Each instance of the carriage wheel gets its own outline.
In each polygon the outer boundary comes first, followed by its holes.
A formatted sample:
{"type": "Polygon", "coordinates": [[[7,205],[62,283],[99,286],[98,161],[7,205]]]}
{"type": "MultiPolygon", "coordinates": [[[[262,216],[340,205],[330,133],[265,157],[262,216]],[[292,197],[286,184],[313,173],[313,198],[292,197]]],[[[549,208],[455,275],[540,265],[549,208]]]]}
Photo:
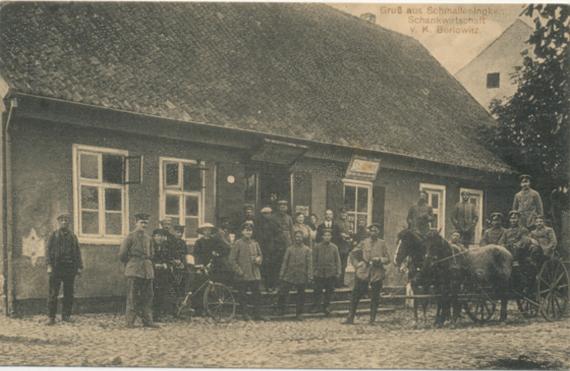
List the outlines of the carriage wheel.
{"type": "Polygon", "coordinates": [[[211,282],[208,285],[204,293],[204,300],[203,304],[207,314],[217,322],[227,322],[233,319],[236,309],[236,302],[230,289],[226,286],[220,283],[211,282]]]}
{"type": "Polygon", "coordinates": [[[467,314],[473,322],[480,323],[486,322],[491,319],[495,312],[496,308],[496,303],[489,299],[481,298],[479,299],[475,299],[466,303],[465,310],[467,314]]]}
{"type": "Polygon", "coordinates": [[[517,306],[519,310],[525,318],[532,318],[537,316],[539,311],[539,310],[538,306],[530,301],[523,298],[519,298],[515,301],[517,302],[517,306]]]}
{"type": "Polygon", "coordinates": [[[549,321],[559,320],[565,314],[570,298],[569,287],[570,281],[570,277],[567,269],[559,259],[554,258],[548,260],[543,264],[537,277],[538,285],[538,300],[540,304],[540,312],[545,319],[549,321]]]}

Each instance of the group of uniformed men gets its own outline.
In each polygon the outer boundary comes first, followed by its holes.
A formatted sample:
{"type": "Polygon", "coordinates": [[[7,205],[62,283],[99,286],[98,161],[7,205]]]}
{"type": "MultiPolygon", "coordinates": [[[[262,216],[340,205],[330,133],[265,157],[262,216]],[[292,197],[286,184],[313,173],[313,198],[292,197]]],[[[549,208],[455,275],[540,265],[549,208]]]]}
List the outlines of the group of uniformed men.
{"type": "MultiPolygon", "coordinates": [[[[347,262],[351,264],[355,273],[352,298],[348,317],[343,323],[352,324],[360,298],[372,287],[370,322],[374,324],[386,265],[391,261],[384,241],[380,237],[381,226],[375,224],[358,226],[358,233],[354,234],[345,210],[341,210],[339,218],[335,219],[333,210],[326,210],[323,222],[319,224],[317,215],[312,214],[306,223],[304,214],[298,212],[293,218],[288,214],[288,201],[279,201],[276,214],[270,206],[262,208],[258,219],[252,206],[246,206],[242,223],[238,231],[239,239],[235,239],[228,222],[224,221],[219,229],[208,223],[198,226],[199,237],[192,250],[188,250],[184,238],[184,226],[173,225],[169,219],[160,220],[161,228],[154,230],[151,237],[146,232],[150,215],[141,213],[135,215],[135,230],[126,237],[120,247],[119,258],[124,263],[127,280],[126,318],[128,327],[133,327],[137,314],[141,316],[144,326],[156,327],[154,322],[170,310],[165,305],[167,295],[173,290],[178,295],[182,295],[187,286],[186,277],[173,286],[172,271],[177,269],[184,270],[188,252],[194,256],[196,264],[206,265],[211,262],[214,279],[234,286],[237,290],[244,317],[249,319],[248,304],[253,306],[253,319],[263,319],[258,310],[261,284],[268,292],[279,288],[275,309],[283,313],[290,288],[297,291],[296,319],[302,319],[305,288],[314,282],[315,296],[315,309],[329,314],[328,306],[335,287],[342,283],[347,262]],[[322,291],[325,302],[321,305],[322,291]]],[[[498,212],[491,213],[491,226],[483,232],[481,244],[502,244],[513,253],[517,261],[523,258],[519,251],[533,251],[526,246],[537,246],[548,256],[557,246],[556,236],[552,228],[545,226],[542,201],[539,194],[530,187],[530,175],[521,175],[521,192],[515,195],[513,209],[509,213],[509,228],[502,227],[502,214],[498,212]]],[[[55,321],[58,294],[62,282],[64,289],[62,320],[70,321],[74,279],[83,269],[78,240],[69,228],[69,215],[62,215],[58,217],[59,227],[50,237],[47,246],[47,258],[49,278],[48,324],[53,325],[55,321]]],[[[456,229],[453,239],[467,247],[472,243],[475,227],[479,218],[467,192],[463,192],[453,211],[452,220],[456,229]]],[[[432,227],[435,218],[432,207],[428,203],[428,193],[421,191],[419,201],[409,209],[407,220],[409,228],[423,236],[432,227]]]]}

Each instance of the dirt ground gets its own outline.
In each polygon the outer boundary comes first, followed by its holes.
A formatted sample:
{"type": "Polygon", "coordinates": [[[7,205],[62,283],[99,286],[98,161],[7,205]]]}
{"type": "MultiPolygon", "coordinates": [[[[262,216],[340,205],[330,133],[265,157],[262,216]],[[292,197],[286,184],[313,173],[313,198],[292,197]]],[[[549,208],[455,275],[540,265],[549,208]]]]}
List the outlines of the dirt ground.
{"type": "Polygon", "coordinates": [[[360,317],[354,326],[341,325],[341,318],[325,318],[307,319],[303,322],[289,321],[255,322],[235,321],[228,324],[216,324],[205,318],[196,318],[191,321],[172,320],[161,324],[160,329],[124,328],[124,317],[106,314],[75,316],[75,323],[59,323],[51,328],[45,325],[46,317],[36,316],[20,319],[0,318],[0,365],[103,366],[194,367],[353,368],[502,368],[530,369],[535,368],[570,368],[570,318],[550,324],[539,318],[525,319],[517,313],[510,313],[510,320],[505,324],[494,322],[478,326],[465,318],[455,326],[437,329],[428,324],[414,328],[411,312],[402,309],[382,316],[376,326],[368,326],[366,317],[360,317]]]}

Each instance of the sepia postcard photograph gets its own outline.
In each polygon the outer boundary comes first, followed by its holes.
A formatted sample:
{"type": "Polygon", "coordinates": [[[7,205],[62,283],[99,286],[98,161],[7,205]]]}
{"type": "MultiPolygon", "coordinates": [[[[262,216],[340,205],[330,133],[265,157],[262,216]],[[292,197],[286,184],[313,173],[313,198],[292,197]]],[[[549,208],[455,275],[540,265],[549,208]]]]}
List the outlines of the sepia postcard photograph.
{"type": "Polygon", "coordinates": [[[0,1],[0,366],[74,367],[360,369],[570,369],[570,5],[563,3],[483,3],[100,1],[0,1]]]}

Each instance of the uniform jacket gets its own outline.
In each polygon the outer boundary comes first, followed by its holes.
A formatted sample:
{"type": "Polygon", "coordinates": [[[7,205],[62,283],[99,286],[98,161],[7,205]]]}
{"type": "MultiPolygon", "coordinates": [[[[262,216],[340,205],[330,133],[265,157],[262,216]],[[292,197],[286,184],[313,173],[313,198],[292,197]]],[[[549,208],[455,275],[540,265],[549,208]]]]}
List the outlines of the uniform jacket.
{"type": "Polygon", "coordinates": [[[434,220],[433,208],[426,203],[421,205],[419,204],[412,206],[409,210],[407,218],[408,226],[411,230],[424,236],[430,229],[430,225],[434,220]]]}
{"type": "Polygon", "coordinates": [[[478,219],[478,215],[474,205],[470,201],[465,202],[461,201],[456,204],[452,213],[452,221],[455,227],[458,231],[465,232],[469,232],[473,231],[477,223],[478,219]]]}
{"type": "Polygon", "coordinates": [[[54,271],[59,269],[59,262],[66,261],[72,263],[72,268],[76,271],[79,269],[83,269],[83,265],[79,243],[77,238],[73,232],[69,230],[58,229],[49,235],[46,249],[47,249],[46,259],[47,265],[51,266],[54,271]]]}
{"type": "Polygon", "coordinates": [[[133,231],[123,241],[120,247],[119,256],[120,260],[125,264],[125,276],[130,277],[135,277],[147,279],[154,279],[154,272],[152,260],[154,254],[151,237],[147,235],[144,231],[133,231]]]}
{"type": "Polygon", "coordinates": [[[327,243],[323,241],[315,245],[313,249],[313,257],[314,277],[325,278],[340,277],[341,273],[341,262],[338,247],[331,242],[327,243]]]}
{"type": "Polygon", "coordinates": [[[497,228],[492,227],[487,229],[483,232],[483,235],[480,241],[480,246],[483,246],[491,244],[499,245],[502,237],[506,230],[506,229],[500,226],[497,228]]]}
{"type": "Polygon", "coordinates": [[[294,223],[291,216],[287,213],[277,212],[273,217],[279,226],[285,242],[287,246],[291,245],[293,240],[293,227],[294,223]]]}
{"type": "Polygon", "coordinates": [[[237,275],[237,279],[241,281],[257,281],[261,280],[260,267],[261,263],[255,263],[256,258],[262,258],[262,253],[259,244],[252,239],[246,240],[242,238],[236,241],[232,247],[229,259],[237,275]]]}
{"type": "Polygon", "coordinates": [[[312,253],[310,248],[304,245],[299,246],[297,245],[293,245],[288,247],[285,253],[280,272],[280,279],[289,283],[297,285],[307,285],[313,278],[312,253]]]}
{"type": "Polygon", "coordinates": [[[520,212],[520,222],[523,227],[528,228],[533,226],[535,221],[536,216],[543,213],[543,205],[541,197],[539,193],[533,189],[519,191],[514,197],[512,209],[520,212]]]}
{"type": "Polygon", "coordinates": [[[356,265],[356,274],[361,280],[365,277],[371,281],[369,282],[375,282],[383,280],[385,277],[385,270],[384,265],[389,264],[391,260],[384,240],[380,239],[374,241],[370,238],[367,238],[360,243],[358,249],[362,250],[362,261],[356,265]],[[384,262],[380,261],[376,262],[372,261],[376,258],[384,258],[384,262]]]}
{"type": "Polygon", "coordinates": [[[528,256],[530,252],[530,245],[529,233],[527,229],[521,226],[515,226],[507,229],[503,235],[501,239],[499,244],[505,247],[509,250],[513,256],[514,261],[520,261],[528,256]]]}
{"type": "Polygon", "coordinates": [[[549,255],[553,252],[557,245],[557,239],[553,229],[545,226],[540,229],[536,228],[530,233],[530,237],[537,241],[539,245],[546,254],[549,255]]]}
{"type": "Polygon", "coordinates": [[[266,256],[272,255],[277,251],[284,251],[287,246],[282,233],[281,232],[280,227],[276,220],[272,217],[266,218],[268,217],[261,216],[258,220],[254,232],[253,239],[258,242],[263,253],[266,256]]]}

